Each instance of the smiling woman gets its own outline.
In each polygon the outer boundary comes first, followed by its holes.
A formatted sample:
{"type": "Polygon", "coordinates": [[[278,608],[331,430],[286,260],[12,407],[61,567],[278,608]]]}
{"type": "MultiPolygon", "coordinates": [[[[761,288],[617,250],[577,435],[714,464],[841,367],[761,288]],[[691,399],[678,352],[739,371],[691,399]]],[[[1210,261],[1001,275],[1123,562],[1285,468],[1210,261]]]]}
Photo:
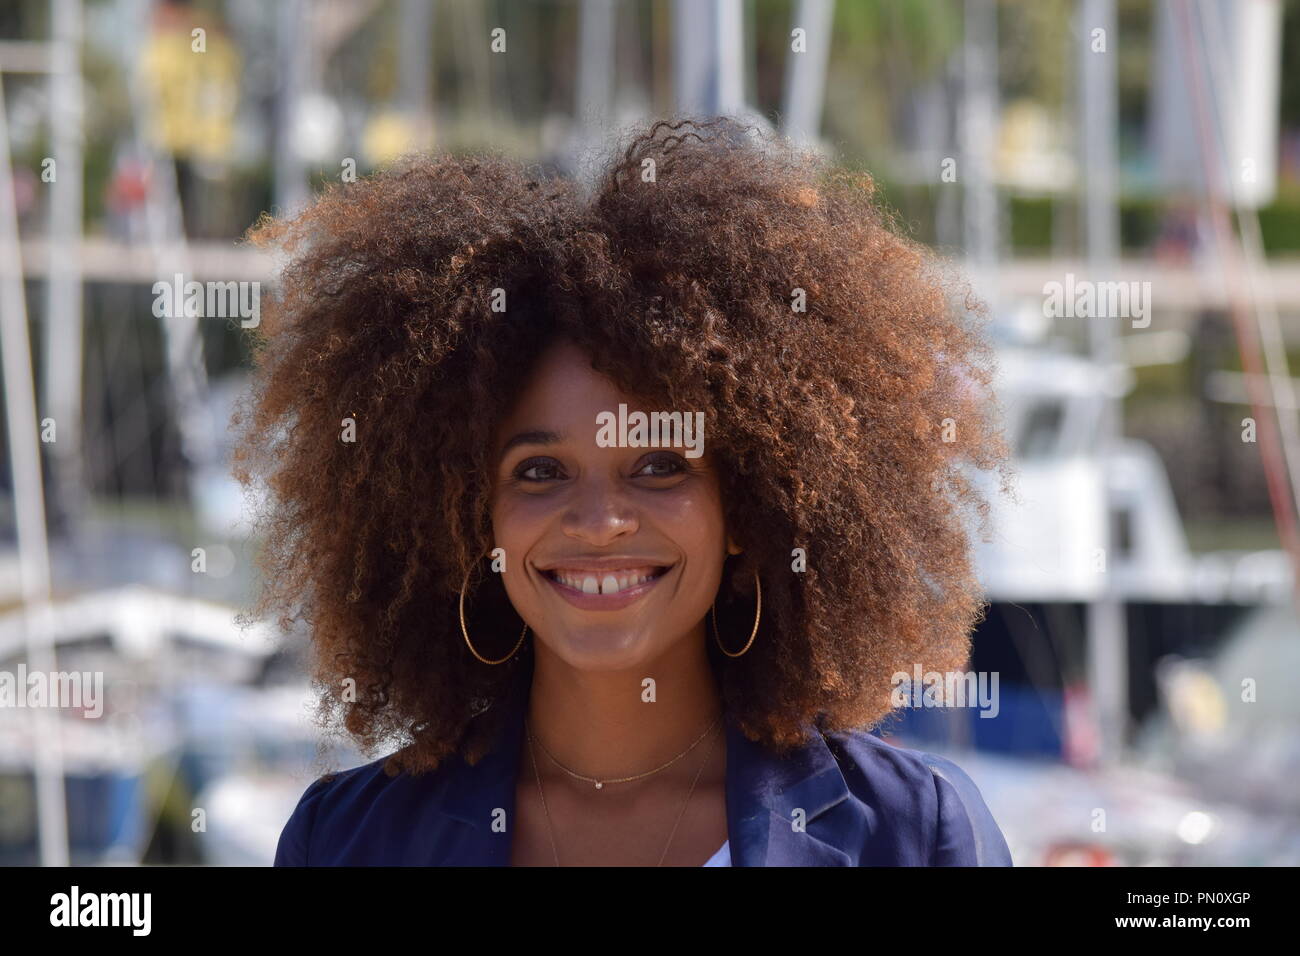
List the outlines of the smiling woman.
{"type": "Polygon", "coordinates": [[[289,254],[281,289],[259,328],[256,386],[238,417],[237,477],[268,484],[262,595],[255,610],[310,622],[321,717],[384,758],[312,783],[282,833],[278,865],[1009,865],[1008,850],[974,783],[946,759],[889,745],[869,731],[890,712],[893,673],[962,670],[981,600],[967,550],[966,513],[983,509],[966,467],[1005,468],[1005,449],[993,423],[987,345],[924,251],[892,230],[865,176],[835,171],[784,143],[720,119],[654,124],[613,160],[592,195],[499,159],[414,158],[359,184],[333,188],[293,221],[264,221],[252,236],[289,254]],[[693,428],[661,428],[644,441],[608,422],[672,422],[675,412],[693,428]]]}

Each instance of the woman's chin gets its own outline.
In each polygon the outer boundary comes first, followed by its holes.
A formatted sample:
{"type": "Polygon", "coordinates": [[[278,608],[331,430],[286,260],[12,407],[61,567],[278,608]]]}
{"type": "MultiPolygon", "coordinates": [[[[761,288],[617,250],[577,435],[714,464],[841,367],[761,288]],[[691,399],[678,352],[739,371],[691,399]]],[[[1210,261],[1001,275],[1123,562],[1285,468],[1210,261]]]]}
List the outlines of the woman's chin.
{"type": "Polygon", "coordinates": [[[565,630],[562,637],[545,639],[544,643],[550,651],[571,667],[584,671],[619,671],[639,666],[654,656],[653,651],[657,644],[652,633],[610,625],[589,625],[565,630]]]}

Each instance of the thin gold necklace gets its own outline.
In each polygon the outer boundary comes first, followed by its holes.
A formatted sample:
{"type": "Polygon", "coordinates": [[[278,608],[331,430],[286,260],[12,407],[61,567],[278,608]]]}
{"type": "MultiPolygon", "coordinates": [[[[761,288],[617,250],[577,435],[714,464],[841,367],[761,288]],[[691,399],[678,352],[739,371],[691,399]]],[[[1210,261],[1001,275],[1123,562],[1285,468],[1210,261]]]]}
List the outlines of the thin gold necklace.
{"type": "MultiPolygon", "coordinates": [[[[593,783],[596,789],[602,789],[608,783],[618,783],[629,782],[650,776],[667,768],[688,754],[711,732],[721,719],[720,713],[700,737],[678,755],[662,765],[650,771],[637,775],[619,778],[611,778],[602,780],[580,774],[566,767],[537,739],[537,743],[552,762],[567,774],[584,782],[593,783]]],[[[530,740],[534,739],[529,731],[530,740]]]]}
{"type": "MultiPolygon", "coordinates": [[[[534,737],[529,729],[528,734],[530,759],[532,764],[547,825],[548,834],[552,847],[555,866],[560,867],[557,847],[548,808],[544,796],[540,775],[537,766],[533,745],[534,737]]],[[[716,740],[710,745],[704,760],[697,771],[689,791],[682,805],[657,866],[662,866],[684,813],[704,768],[708,763],[716,740]]],[[[717,720],[705,731],[706,735],[716,726],[717,720]]],[[[696,744],[692,744],[689,752],[696,744]]]]}

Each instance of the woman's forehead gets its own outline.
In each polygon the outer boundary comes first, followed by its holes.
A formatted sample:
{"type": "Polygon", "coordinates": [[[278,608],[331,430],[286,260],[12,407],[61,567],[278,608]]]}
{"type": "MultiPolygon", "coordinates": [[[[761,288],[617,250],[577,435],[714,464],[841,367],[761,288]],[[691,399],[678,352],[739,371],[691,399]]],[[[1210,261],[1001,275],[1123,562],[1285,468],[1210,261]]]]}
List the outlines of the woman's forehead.
{"type": "Polygon", "coordinates": [[[612,435],[621,438],[630,432],[636,440],[638,423],[653,430],[666,425],[667,437],[654,447],[682,447],[690,449],[701,447],[703,414],[697,410],[664,408],[663,403],[627,391],[616,380],[594,368],[589,353],[576,344],[563,340],[548,347],[540,356],[519,390],[518,394],[496,428],[495,447],[499,456],[520,444],[547,444],[590,441],[593,446],[607,444],[612,435]]]}

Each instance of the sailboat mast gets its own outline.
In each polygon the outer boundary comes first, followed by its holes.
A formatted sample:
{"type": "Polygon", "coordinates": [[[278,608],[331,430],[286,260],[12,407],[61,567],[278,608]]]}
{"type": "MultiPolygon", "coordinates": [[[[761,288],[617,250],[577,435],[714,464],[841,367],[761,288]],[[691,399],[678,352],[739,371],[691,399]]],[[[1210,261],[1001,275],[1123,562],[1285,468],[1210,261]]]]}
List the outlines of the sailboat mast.
{"type": "MultiPolygon", "coordinates": [[[[5,405],[23,608],[27,661],[31,670],[53,674],[56,670],[50,610],[50,570],[35,391],[14,190],[2,69],[0,69],[0,350],[3,362],[5,405]]],[[[43,866],[68,865],[67,826],[61,735],[58,711],[49,707],[33,707],[26,710],[32,722],[33,761],[36,791],[40,856],[43,866]]]]}
{"type": "MultiPolygon", "coordinates": [[[[1084,0],[1080,8],[1077,35],[1083,168],[1081,196],[1084,214],[1086,260],[1093,275],[1104,277],[1115,269],[1119,254],[1116,177],[1118,167],[1116,102],[1118,41],[1114,0],[1084,0]]],[[[1097,540],[1105,563],[1099,591],[1087,608],[1086,625],[1088,683],[1097,726],[1098,761],[1113,765],[1123,757],[1128,726],[1127,620],[1115,577],[1118,564],[1109,479],[1112,455],[1121,434],[1121,397],[1108,389],[1103,392],[1094,450],[1103,479],[1100,484],[1102,522],[1097,540]]],[[[1118,352],[1115,317],[1100,315],[1089,318],[1088,344],[1097,367],[1106,371],[1116,367],[1118,352]]]]}

